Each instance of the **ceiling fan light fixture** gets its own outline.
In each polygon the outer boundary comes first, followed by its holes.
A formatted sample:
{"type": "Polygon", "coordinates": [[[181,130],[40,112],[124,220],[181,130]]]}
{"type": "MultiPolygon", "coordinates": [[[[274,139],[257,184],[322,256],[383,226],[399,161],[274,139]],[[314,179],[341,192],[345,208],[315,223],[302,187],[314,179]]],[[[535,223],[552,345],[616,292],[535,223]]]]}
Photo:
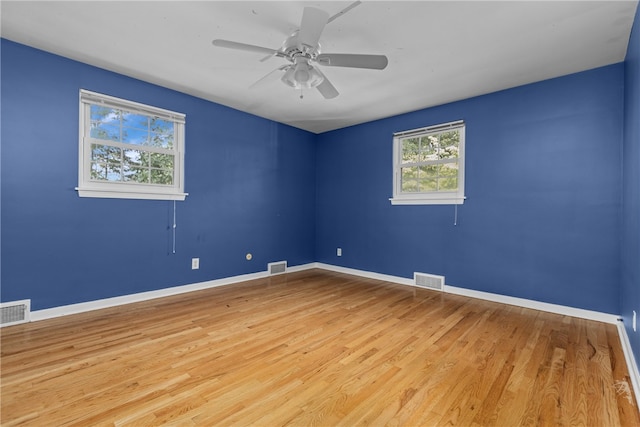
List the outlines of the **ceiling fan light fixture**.
{"type": "Polygon", "coordinates": [[[297,89],[302,88],[313,88],[321,84],[325,77],[316,69],[308,63],[308,59],[304,58],[296,58],[295,63],[288,68],[281,80],[289,86],[297,89]]]}

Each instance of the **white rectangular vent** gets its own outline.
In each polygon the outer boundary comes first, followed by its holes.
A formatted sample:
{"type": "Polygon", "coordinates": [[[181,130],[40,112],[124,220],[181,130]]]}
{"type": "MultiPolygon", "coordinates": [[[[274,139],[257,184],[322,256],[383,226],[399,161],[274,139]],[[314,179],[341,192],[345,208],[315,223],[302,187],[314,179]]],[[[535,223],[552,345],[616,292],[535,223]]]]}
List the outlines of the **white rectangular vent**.
{"type": "Polygon", "coordinates": [[[270,275],[280,274],[286,272],[287,266],[287,262],[285,261],[280,261],[282,262],[277,262],[269,263],[268,266],[268,271],[270,275]]]}
{"type": "Polygon", "coordinates": [[[414,272],[414,278],[415,286],[425,288],[437,290],[443,290],[445,280],[444,276],[422,273],[414,272]]]}
{"type": "Polygon", "coordinates": [[[0,327],[8,326],[28,322],[30,321],[30,300],[22,300],[20,301],[10,302],[4,303],[0,303],[0,327]]]}

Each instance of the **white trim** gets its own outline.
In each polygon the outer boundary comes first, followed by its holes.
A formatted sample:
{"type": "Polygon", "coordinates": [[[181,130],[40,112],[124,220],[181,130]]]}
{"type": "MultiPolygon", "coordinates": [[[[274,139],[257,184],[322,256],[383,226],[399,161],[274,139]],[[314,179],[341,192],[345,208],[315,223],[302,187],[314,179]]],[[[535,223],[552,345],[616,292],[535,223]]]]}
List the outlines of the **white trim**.
{"type": "Polygon", "coordinates": [[[122,109],[147,115],[153,115],[162,119],[184,124],[186,116],[185,114],[157,107],[136,102],[82,89],[80,89],[80,97],[81,101],[86,103],[103,105],[118,109],[122,109]]]}
{"type": "MultiPolygon", "coordinates": [[[[78,313],[121,305],[221,286],[232,284],[244,281],[259,279],[273,276],[268,270],[258,272],[168,288],[92,301],[40,310],[32,311],[31,316],[32,321],[78,313]]],[[[617,325],[619,316],[605,313],[520,298],[456,287],[444,284],[443,292],[528,308],[617,325]]],[[[316,268],[409,286],[416,287],[413,279],[315,262],[296,266],[287,266],[287,273],[301,271],[316,268]]]]}
{"type": "MultiPolygon", "coordinates": [[[[36,321],[54,318],[122,305],[138,302],[195,291],[233,284],[246,281],[271,277],[266,270],[260,272],[252,273],[185,285],[138,293],[103,299],[39,310],[31,312],[31,321],[36,321]]],[[[287,268],[289,272],[298,271],[313,268],[314,264],[306,264],[287,268]]]]}
{"type": "Polygon", "coordinates": [[[617,324],[618,331],[623,351],[627,365],[637,405],[640,405],[640,372],[636,363],[630,341],[624,325],[623,321],[618,321],[617,324]]]}
{"type": "Polygon", "coordinates": [[[543,311],[558,314],[613,324],[617,324],[619,316],[617,315],[566,306],[515,297],[492,293],[445,285],[443,290],[448,293],[491,301],[511,305],[543,311]]]}
{"type": "Polygon", "coordinates": [[[134,191],[127,191],[123,190],[119,191],[112,191],[82,187],[76,187],[79,197],[113,198],[126,199],[160,200],[169,200],[184,201],[186,197],[189,193],[156,193],[145,191],[146,192],[134,191]]]}
{"type": "Polygon", "coordinates": [[[460,205],[464,204],[466,197],[457,195],[449,198],[439,197],[403,197],[389,198],[392,205],[450,205],[455,204],[460,205]]]}
{"type": "Polygon", "coordinates": [[[321,263],[316,263],[316,267],[322,269],[347,274],[363,277],[367,278],[395,283],[408,286],[415,286],[413,279],[389,275],[373,272],[361,270],[327,264],[321,263]]]}
{"type": "Polygon", "coordinates": [[[303,271],[315,268],[317,268],[317,263],[306,263],[308,264],[303,264],[295,266],[291,266],[287,265],[287,269],[286,271],[287,273],[303,271]]]}
{"type": "Polygon", "coordinates": [[[456,121],[450,122],[442,124],[434,125],[427,127],[403,131],[395,132],[393,134],[394,137],[400,137],[405,138],[409,136],[421,136],[429,134],[438,133],[448,130],[459,128],[465,126],[464,120],[458,120],[456,121]]]}
{"type": "MultiPolygon", "coordinates": [[[[598,321],[606,323],[617,324],[619,316],[605,313],[548,303],[532,300],[479,291],[451,286],[444,284],[443,292],[465,296],[496,302],[528,308],[564,315],[598,321]]],[[[411,286],[415,286],[412,279],[353,269],[326,264],[318,263],[317,267],[322,269],[369,278],[386,281],[411,286]]]]}

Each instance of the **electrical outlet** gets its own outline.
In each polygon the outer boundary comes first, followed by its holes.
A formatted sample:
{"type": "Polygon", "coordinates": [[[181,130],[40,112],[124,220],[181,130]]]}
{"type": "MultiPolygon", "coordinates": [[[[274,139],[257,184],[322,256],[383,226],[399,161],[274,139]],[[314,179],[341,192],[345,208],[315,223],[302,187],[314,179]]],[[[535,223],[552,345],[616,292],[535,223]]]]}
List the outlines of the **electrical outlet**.
{"type": "Polygon", "coordinates": [[[633,310],[633,314],[632,323],[633,331],[636,332],[637,319],[636,312],[637,311],[633,310]]]}
{"type": "Polygon", "coordinates": [[[342,256],[342,250],[341,248],[337,248],[337,249],[336,253],[338,257],[342,256]]]}
{"type": "Polygon", "coordinates": [[[191,266],[192,270],[200,269],[199,268],[199,258],[192,258],[191,262],[192,260],[191,266]]]}

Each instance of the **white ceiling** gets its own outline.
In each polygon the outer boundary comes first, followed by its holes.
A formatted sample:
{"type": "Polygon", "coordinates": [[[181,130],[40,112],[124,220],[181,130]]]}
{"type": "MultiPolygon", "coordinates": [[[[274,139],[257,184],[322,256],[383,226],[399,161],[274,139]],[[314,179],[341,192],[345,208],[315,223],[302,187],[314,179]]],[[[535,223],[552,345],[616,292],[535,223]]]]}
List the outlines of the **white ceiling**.
{"type": "Polygon", "coordinates": [[[352,1],[137,1],[69,1],[1,1],[1,37],[17,42],[160,85],[306,130],[318,133],[623,61],[638,1],[366,1],[327,25],[320,40],[323,53],[386,54],[390,64],[382,71],[321,66],[323,72],[341,94],[336,99],[326,100],[315,89],[305,90],[300,100],[300,92],[286,86],[276,78],[249,89],[255,81],[287,62],[279,57],[260,62],[264,55],[215,47],[210,41],[220,38],[278,49],[286,37],[297,29],[305,6],[318,7],[333,15],[350,5],[352,1]]]}

